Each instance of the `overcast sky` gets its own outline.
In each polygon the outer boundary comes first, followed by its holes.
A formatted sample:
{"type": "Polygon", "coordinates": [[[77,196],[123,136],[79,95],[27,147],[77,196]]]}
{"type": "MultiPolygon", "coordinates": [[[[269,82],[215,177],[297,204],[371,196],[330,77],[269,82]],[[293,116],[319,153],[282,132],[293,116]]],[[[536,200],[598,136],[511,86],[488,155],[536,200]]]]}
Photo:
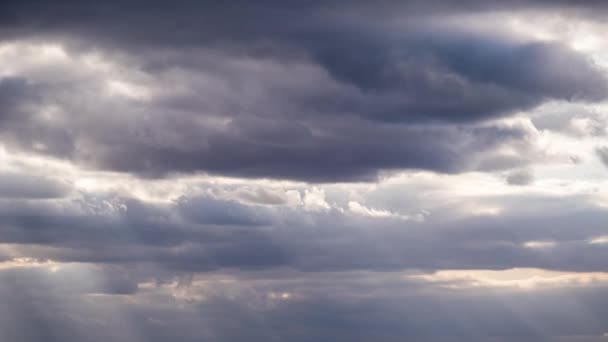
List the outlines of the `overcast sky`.
{"type": "Polygon", "coordinates": [[[0,1],[0,340],[20,342],[312,342],[437,342],[608,342],[608,21],[608,4],[602,1],[390,1],[287,1],[283,0],[181,1],[9,1],[0,1]]]}

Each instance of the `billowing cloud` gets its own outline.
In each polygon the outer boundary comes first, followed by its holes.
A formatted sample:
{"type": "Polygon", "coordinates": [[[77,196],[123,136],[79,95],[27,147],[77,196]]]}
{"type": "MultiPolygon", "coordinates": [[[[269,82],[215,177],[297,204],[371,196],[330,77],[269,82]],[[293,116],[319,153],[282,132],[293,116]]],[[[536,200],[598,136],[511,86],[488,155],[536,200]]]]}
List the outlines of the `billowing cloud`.
{"type": "MultiPolygon", "coordinates": [[[[505,31],[481,33],[463,27],[462,22],[433,24],[447,16],[443,8],[434,15],[431,11],[405,25],[380,25],[373,15],[353,22],[351,16],[368,6],[353,4],[341,12],[332,4],[301,5],[302,16],[295,16],[296,9],[271,2],[255,5],[189,4],[173,9],[171,20],[158,24],[155,14],[166,11],[165,4],[155,3],[143,11],[128,11],[136,4],[105,5],[105,13],[85,21],[86,13],[104,13],[96,4],[56,6],[41,2],[38,6],[46,11],[64,13],[56,18],[24,10],[17,4],[6,7],[5,15],[18,29],[12,34],[29,39],[30,43],[8,43],[1,54],[8,64],[0,95],[6,93],[7,111],[21,111],[5,119],[3,137],[13,147],[70,159],[80,164],[152,176],[198,172],[244,177],[265,177],[311,181],[374,180],[379,172],[407,169],[422,169],[453,173],[487,168],[488,162],[501,169],[529,164],[531,156],[487,156],[489,150],[500,150],[504,144],[527,140],[525,132],[512,128],[480,126],[479,122],[506,116],[552,101],[594,102],[605,98],[608,84],[603,70],[592,59],[562,43],[536,40],[505,31]],[[36,40],[35,25],[46,25],[49,38],[60,45],[42,45],[36,40]],[[239,21],[239,26],[227,25],[216,20],[224,16],[239,21]],[[181,30],[162,27],[170,21],[180,21],[181,30]],[[19,61],[13,59],[24,52],[39,56],[19,61]],[[272,8],[277,11],[271,20],[262,14],[272,8]],[[101,51],[90,45],[91,39],[99,41],[101,51]],[[113,29],[98,31],[101,26],[113,29]]],[[[409,17],[403,6],[388,3],[386,9],[392,8],[409,17]]]]}

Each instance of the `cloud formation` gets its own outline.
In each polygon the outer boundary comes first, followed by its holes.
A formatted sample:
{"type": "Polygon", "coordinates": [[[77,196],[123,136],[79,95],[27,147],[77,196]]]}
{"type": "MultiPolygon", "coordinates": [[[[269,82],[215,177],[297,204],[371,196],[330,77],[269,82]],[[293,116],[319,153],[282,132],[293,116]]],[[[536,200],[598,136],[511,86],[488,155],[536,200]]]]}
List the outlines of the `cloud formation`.
{"type": "Polygon", "coordinates": [[[608,201],[606,113],[608,46],[604,41],[606,6],[601,2],[537,1],[306,1],[187,1],[176,3],[137,0],[96,2],[0,1],[0,340],[29,342],[96,341],[385,341],[604,341],[607,333],[608,245],[606,231],[608,201]]]}
{"type": "MultiPolygon", "coordinates": [[[[7,6],[5,17],[18,29],[13,34],[35,39],[35,25],[48,26],[49,39],[69,40],[67,47],[9,44],[5,49],[5,60],[27,52],[39,55],[14,67],[21,75],[3,79],[0,93],[6,108],[4,136],[8,142],[18,148],[70,159],[80,164],[156,177],[172,173],[206,172],[223,175],[323,181],[373,180],[379,172],[408,169],[423,169],[449,173],[491,168],[510,168],[529,164],[529,156],[487,156],[490,151],[500,149],[502,144],[526,140],[526,133],[517,128],[494,127],[481,123],[533,108],[548,101],[600,102],[607,94],[605,73],[593,60],[562,43],[533,40],[513,33],[480,33],[457,24],[431,25],[448,14],[439,11],[406,25],[379,25],[373,16],[352,22],[350,16],[367,6],[355,4],[341,12],[332,4],[309,4],[297,9],[270,2],[257,5],[188,4],[175,8],[170,19],[159,24],[154,15],[166,10],[164,3],[150,5],[144,12],[128,10],[137,4],[111,5],[76,4],[57,6],[40,2],[41,12],[63,14],[55,17],[22,10],[20,5],[7,6]],[[233,27],[209,18],[229,17],[240,24],[233,27]],[[89,39],[96,39],[107,50],[94,51],[89,39]],[[171,22],[181,22],[180,30],[163,27],[171,22]],[[262,13],[277,10],[270,20],[262,13]],[[275,20],[285,28],[273,30],[275,20]],[[295,16],[298,10],[310,16],[295,16]],[[98,31],[101,26],[113,29],[98,31]]],[[[401,6],[389,3],[386,9],[404,10],[401,6]]]]}

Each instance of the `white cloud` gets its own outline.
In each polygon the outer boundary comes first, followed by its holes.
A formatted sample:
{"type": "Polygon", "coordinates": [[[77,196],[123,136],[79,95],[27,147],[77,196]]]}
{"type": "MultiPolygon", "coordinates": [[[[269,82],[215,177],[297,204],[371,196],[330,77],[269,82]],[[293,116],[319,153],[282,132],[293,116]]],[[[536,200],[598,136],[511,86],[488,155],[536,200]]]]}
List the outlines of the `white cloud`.
{"type": "Polygon", "coordinates": [[[313,211],[325,211],[331,209],[331,206],[327,202],[325,196],[325,191],[321,188],[314,187],[305,190],[303,198],[304,207],[308,210],[313,211]]]}

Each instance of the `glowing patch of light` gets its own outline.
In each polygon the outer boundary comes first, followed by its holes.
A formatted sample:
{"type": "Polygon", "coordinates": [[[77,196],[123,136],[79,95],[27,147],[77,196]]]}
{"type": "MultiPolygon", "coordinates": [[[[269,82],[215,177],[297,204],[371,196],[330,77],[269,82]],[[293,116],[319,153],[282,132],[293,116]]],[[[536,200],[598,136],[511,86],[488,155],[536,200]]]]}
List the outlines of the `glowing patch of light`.
{"type": "Polygon", "coordinates": [[[590,240],[589,241],[590,244],[608,244],[608,236],[599,236],[601,237],[597,237],[590,240]]]}
{"type": "Polygon", "coordinates": [[[267,294],[270,299],[281,300],[288,300],[292,298],[292,294],[288,292],[271,292],[267,294]]]}
{"type": "Polygon", "coordinates": [[[41,261],[37,259],[25,257],[19,257],[17,258],[13,258],[7,261],[0,262],[0,270],[4,270],[20,268],[48,268],[51,272],[55,272],[60,269],[60,265],[56,262],[49,260],[41,261]]]}
{"type": "Polygon", "coordinates": [[[392,217],[396,215],[388,211],[371,208],[366,207],[355,201],[349,201],[348,206],[349,210],[354,213],[365,216],[376,217],[392,217]]]}
{"type": "Polygon", "coordinates": [[[423,213],[411,216],[403,215],[385,210],[370,208],[364,206],[358,202],[354,201],[349,201],[348,206],[348,210],[353,213],[358,215],[370,217],[375,218],[394,218],[398,219],[407,220],[424,221],[425,217],[423,213]]]}
{"type": "Polygon", "coordinates": [[[69,58],[66,52],[62,46],[57,44],[44,44],[38,48],[38,56],[42,58],[47,61],[63,60],[69,58]]]}
{"type": "Polygon", "coordinates": [[[608,273],[600,272],[590,272],[584,273],[564,272],[530,268],[514,268],[505,270],[445,270],[439,271],[429,274],[406,276],[409,278],[418,279],[437,284],[443,287],[457,289],[482,288],[504,288],[530,290],[547,288],[591,286],[600,282],[608,282],[608,273]]]}
{"type": "Polygon", "coordinates": [[[147,89],[139,85],[134,84],[119,80],[111,80],[107,82],[107,87],[109,94],[114,95],[121,96],[137,100],[143,101],[149,99],[150,95],[147,89]]]}
{"type": "Polygon", "coordinates": [[[528,241],[523,244],[523,246],[527,248],[538,249],[543,249],[555,247],[556,243],[553,241],[528,241]]]}
{"type": "Polygon", "coordinates": [[[466,206],[465,205],[464,211],[473,216],[497,216],[501,214],[503,209],[497,206],[491,206],[476,204],[471,204],[466,206]]]}

